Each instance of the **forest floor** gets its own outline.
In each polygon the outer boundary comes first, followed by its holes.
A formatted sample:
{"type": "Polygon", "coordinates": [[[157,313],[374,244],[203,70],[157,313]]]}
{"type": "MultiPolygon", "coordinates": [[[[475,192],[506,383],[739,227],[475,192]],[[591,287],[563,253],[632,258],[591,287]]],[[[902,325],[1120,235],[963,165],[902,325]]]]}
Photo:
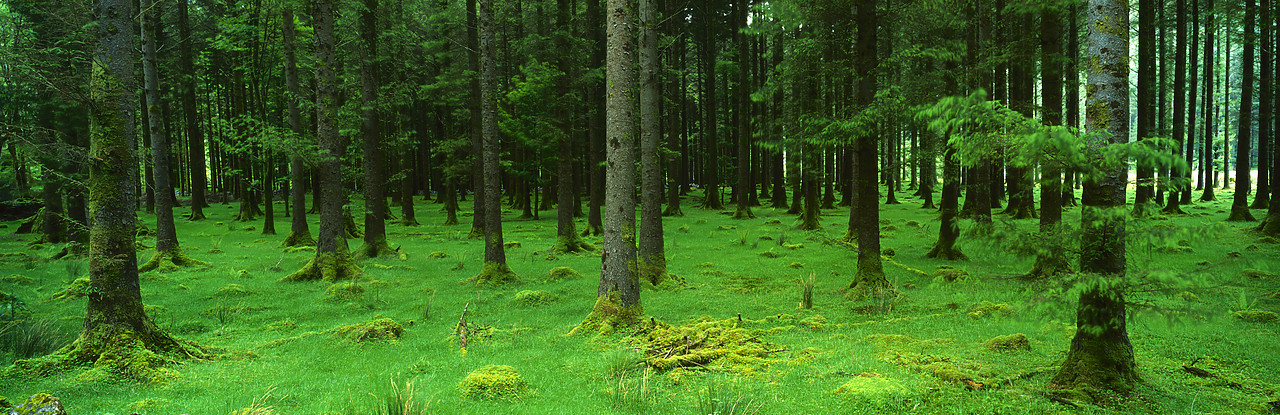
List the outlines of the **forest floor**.
{"type": "MultiPolygon", "coordinates": [[[[755,220],[732,220],[726,212],[699,210],[695,196],[684,198],[684,217],[664,219],[669,270],[686,284],[676,289],[646,289],[641,293],[646,319],[637,329],[608,335],[566,335],[587,316],[596,300],[600,252],[558,255],[548,252],[555,242],[555,211],[542,212],[540,220],[517,220],[518,211],[507,211],[504,226],[508,263],[522,280],[508,286],[480,287],[462,282],[482,270],[483,241],[467,238],[471,217],[444,227],[442,205],[417,201],[418,227],[405,227],[388,220],[389,242],[408,257],[364,260],[357,288],[325,282],[279,282],[280,278],[302,267],[315,251],[279,247],[289,228],[289,218],[276,216],[279,235],[261,235],[261,220],[235,223],[236,205],[213,205],[205,222],[178,222],[179,238],[188,255],[211,265],[142,274],[142,293],[149,315],[172,335],[230,351],[235,358],[189,362],[176,367],[177,377],[152,386],[108,378],[86,381],[71,371],[44,378],[0,378],[0,394],[15,404],[38,392],[52,393],[74,414],[226,414],[254,406],[285,414],[364,414],[410,384],[414,401],[431,413],[778,413],[1054,414],[1059,413],[1267,413],[1280,410],[1280,321],[1252,322],[1236,317],[1241,310],[1280,311],[1280,246],[1251,230],[1257,223],[1226,223],[1228,200],[1184,207],[1191,214],[1130,222],[1129,271],[1167,281],[1164,286],[1147,285],[1130,291],[1128,328],[1143,381],[1134,395],[1101,407],[1050,400],[1047,384],[1066,353],[1074,331],[1075,296],[1063,279],[1028,281],[1018,277],[1031,268],[1034,258],[1012,253],[998,241],[962,237],[959,243],[969,261],[925,259],[938,234],[936,215],[906,193],[901,204],[881,207],[883,247],[894,252],[883,268],[895,288],[850,298],[844,291],[856,269],[854,248],[840,242],[847,225],[848,208],[824,210],[821,231],[797,231],[795,216],[767,207],[755,207],[755,220]],[[508,365],[518,372],[528,388],[507,384],[489,394],[512,392],[504,398],[468,399],[460,386],[469,373],[488,365],[508,365]],[[341,327],[388,317],[404,329],[398,340],[382,340],[374,329],[352,338],[341,327]],[[813,309],[800,309],[802,281],[813,276],[813,309]],[[467,349],[460,349],[457,324],[466,308],[467,349]],[[1202,369],[1208,376],[1193,375],[1184,365],[1202,369]]],[[[34,318],[52,322],[67,341],[77,333],[84,315],[85,299],[53,300],[52,296],[88,271],[83,260],[47,260],[60,246],[31,246],[34,235],[11,235],[18,223],[9,221],[0,242],[0,290],[25,300],[34,318]]],[[[1000,223],[1014,235],[1037,229],[1035,219],[1000,223]]],[[[1080,208],[1070,208],[1064,221],[1078,225],[1080,208]]],[[[139,236],[139,244],[153,246],[153,237],[139,236]]],[[[0,367],[15,359],[5,350],[0,367]]],[[[153,215],[139,215],[154,230],[153,215]]]]}

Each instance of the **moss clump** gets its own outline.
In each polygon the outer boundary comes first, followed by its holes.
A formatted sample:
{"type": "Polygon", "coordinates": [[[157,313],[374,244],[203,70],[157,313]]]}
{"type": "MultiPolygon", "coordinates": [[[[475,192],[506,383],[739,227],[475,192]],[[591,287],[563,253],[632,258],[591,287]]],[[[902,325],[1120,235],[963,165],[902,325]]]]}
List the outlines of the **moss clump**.
{"type": "Polygon", "coordinates": [[[981,318],[994,315],[1009,316],[1014,312],[1012,306],[1003,303],[997,304],[987,301],[982,301],[971,306],[966,313],[970,318],[981,318]]]}
{"type": "Polygon", "coordinates": [[[473,283],[477,286],[498,286],[516,282],[520,280],[517,274],[512,271],[506,263],[501,263],[485,261],[480,274],[463,281],[467,283],[473,283]]]}
{"type": "Polygon", "coordinates": [[[549,292],[536,290],[523,290],[516,293],[512,299],[517,305],[528,307],[546,304],[556,301],[556,296],[549,292]]]}
{"type": "Polygon", "coordinates": [[[783,256],[784,256],[784,254],[775,252],[771,250],[767,250],[769,251],[760,252],[758,255],[765,258],[779,258],[783,256]]]}
{"type": "Polygon", "coordinates": [[[342,337],[357,343],[385,341],[396,341],[403,335],[404,330],[401,324],[389,318],[380,318],[375,320],[366,321],[350,325],[342,326],[334,329],[334,335],[338,337],[342,337]]]}
{"type": "Polygon", "coordinates": [[[833,393],[852,400],[878,400],[904,394],[907,390],[901,383],[875,374],[863,373],[838,387],[833,393]]]}
{"type": "Polygon", "coordinates": [[[783,243],[782,246],[786,249],[790,250],[794,250],[804,248],[804,244],[795,244],[783,243]]]}
{"type": "Polygon", "coordinates": [[[1196,294],[1186,291],[1176,294],[1176,298],[1183,300],[1187,302],[1199,302],[1200,300],[1196,294]]]}
{"type": "Polygon", "coordinates": [[[71,282],[68,286],[54,294],[49,300],[70,300],[77,299],[86,295],[90,285],[90,278],[86,276],[78,278],[71,282]]]}
{"type": "Polygon", "coordinates": [[[1025,335],[1021,333],[1017,333],[1012,335],[1000,336],[987,340],[984,344],[988,350],[1000,352],[1002,351],[1023,350],[1030,350],[1029,342],[1025,335]]]}
{"type": "Polygon", "coordinates": [[[1234,316],[1239,319],[1248,322],[1269,322],[1277,320],[1279,318],[1276,313],[1268,311],[1254,310],[1243,310],[1233,313],[1234,316]]]}
{"type": "Polygon", "coordinates": [[[950,266],[942,265],[937,267],[933,275],[937,279],[948,282],[952,282],[965,280],[970,274],[965,270],[952,267],[950,266]]]}
{"type": "Polygon", "coordinates": [[[802,268],[805,266],[801,263],[797,262],[793,262],[788,265],[788,266],[792,268],[802,268]]]}
{"type": "Polygon", "coordinates": [[[288,253],[311,252],[315,252],[315,246],[295,246],[293,247],[284,248],[284,252],[288,253]]]}
{"type": "Polygon", "coordinates": [[[569,333],[571,335],[592,332],[598,335],[608,335],[619,329],[637,324],[643,316],[643,308],[638,304],[627,308],[621,305],[619,293],[615,290],[611,290],[602,296],[598,296],[592,311],[582,322],[569,333]]]}
{"type": "Polygon", "coordinates": [[[365,291],[364,287],[354,282],[338,282],[330,285],[326,290],[326,301],[336,302],[345,301],[357,298],[365,291]]]}
{"type": "Polygon", "coordinates": [[[503,243],[503,247],[507,249],[512,249],[521,248],[522,246],[521,242],[515,241],[509,241],[511,242],[507,242],[503,243]]]}
{"type": "Polygon", "coordinates": [[[461,396],[468,399],[517,401],[531,394],[529,386],[513,367],[505,365],[487,365],[468,374],[457,386],[461,396]]]}
{"type": "Polygon", "coordinates": [[[583,277],[579,272],[569,267],[554,267],[547,273],[547,280],[552,281],[575,279],[578,279],[583,277]]]}
{"type": "Polygon", "coordinates": [[[218,289],[216,296],[242,296],[251,295],[250,291],[241,285],[232,283],[233,284],[226,284],[218,289]]]}
{"type": "Polygon", "coordinates": [[[800,321],[801,325],[802,325],[811,330],[817,331],[822,330],[826,328],[828,324],[828,320],[824,317],[816,314],[800,321]]]}
{"type": "Polygon", "coordinates": [[[704,316],[697,320],[681,326],[672,326],[658,322],[645,337],[634,339],[643,351],[645,363],[656,370],[670,370],[682,367],[716,369],[742,374],[756,373],[759,368],[766,367],[772,362],[770,355],[785,348],[760,339],[773,332],[768,330],[740,328],[741,320],[734,318],[719,320],[704,316]]]}
{"type": "Polygon", "coordinates": [[[1242,271],[1243,275],[1249,278],[1258,279],[1272,279],[1276,278],[1276,274],[1263,271],[1255,269],[1246,269],[1242,271]]]}
{"type": "Polygon", "coordinates": [[[178,248],[173,249],[165,251],[159,251],[154,254],[151,259],[139,267],[139,272],[146,272],[156,270],[163,272],[177,271],[180,267],[184,267],[208,265],[208,263],[193,259],[187,256],[178,248]]]}
{"type": "Polygon", "coordinates": [[[25,415],[48,415],[67,414],[59,399],[46,393],[38,393],[29,398],[22,404],[10,409],[10,414],[25,415]]]}
{"type": "Polygon", "coordinates": [[[354,263],[350,254],[344,250],[333,252],[320,252],[314,257],[300,270],[281,279],[281,281],[311,281],[315,280],[334,281],[354,278],[364,272],[354,263]]]}
{"type": "Polygon", "coordinates": [[[8,284],[27,284],[34,283],[34,279],[23,275],[15,274],[11,274],[0,279],[0,283],[1,282],[8,284]]]}
{"type": "Polygon", "coordinates": [[[172,406],[172,404],[169,400],[163,399],[142,399],[144,400],[137,401],[129,405],[129,410],[134,413],[159,412],[172,406]]]}
{"type": "Polygon", "coordinates": [[[442,251],[436,251],[427,255],[428,258],[436,259],[440,259],[447,258],[450,256],[448,254],[442,251]]]}

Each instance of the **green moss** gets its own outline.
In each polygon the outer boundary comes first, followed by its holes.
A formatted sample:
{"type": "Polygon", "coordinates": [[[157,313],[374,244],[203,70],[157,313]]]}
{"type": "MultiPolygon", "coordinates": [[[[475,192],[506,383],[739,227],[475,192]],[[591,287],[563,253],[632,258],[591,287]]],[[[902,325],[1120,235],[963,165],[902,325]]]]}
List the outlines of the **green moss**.
{"type": "Polygon", "coordinates": [[[428,258],[436,259],[440,259],[447,258],[450,256],[448,254],[442,251],[436,251],[427,255],[428,258]]]}
{"type": "Polygon", "coordinates": [[[1256,279],[1276,279],[1276,274],[1255,269],[1246,269],[1241,272],[1246,277],[1256,279]]]}
{"type": "Polygon", "coordinates": [[[773,362],[771,355],[786,348],[760,339],[775,331],[742,328],[738,325],[749,322],[735,318],[719,320],[704,316],[695,321],[679,326],[656,323],[643,338],[634,338],[633,344],[644,351],[646,364],[657,370],[671,370],[679,368],[699,368],[720,370],[741,375],[754,374],[767,367],[773,362]]]}
{"type": "Polygon", "coordinates": [[[639,304],[629,307],[623,307],[620,302],[619,295],[616,290],[610,290],[606,295],[598,296],[592,311],[582,322],[569,333],[570,335],[592,333],[599,335],[609,335],[618,329],[634,325],[640,322],[643,316],[643,309],[639,304]]]}
{"type": "Polygon", "coordinates": [[[770,249],[770,250],[762,252],[761,251],[758,255],[765,258],[779,258],[784,256],[784,254],[775,252],[770,249]]]}
{"type": "Polygon", "coordinates": [[[473,283],[477,286],[498,286],[517,282],[521,279],[512,271],[506,263],[501,263],[485,261],[479,274],[464,281],[464,282],[473,283]]]}
{"type": "Polygon", "coordinates": [[[0,283],[1,282],[8,284],[28,284],[33,283],[36,281],[29,277],[23,275],[15,274],[11,274],[0,279],[0,283]]]}
{"type": "Polygon", "coordinates": [[[90,288],[90,278],[86,276],[73,280],[68,286],[54,294],[49,300],[73,300],[85,296],[90,288]]]}
{"type": "Polygon", "coordinates": [[[1029,342],[1025,335],[1021,333],[1015,334],[995,337],[986,341],[984,344],[988,350],[1000,352],[1001,351],[1024,350],[1030,350],[1029,342]]]}
{"type": "Polygon", "coordinates": [[[531,396],[531,391],[528,385],[513,367],[505,365],[487,365],[468,374],[456,387],[463,398],[472,399],[518,401],[523,398],[531,396]]]}
{"type": "Polygon", "coordinates": [[[1010,305],[1002,303],[1001,304],[997,304],[987,301],[982,301],[971,306],[966,313],[970,318],[981,318],[994,315],[1009,316],[1015,311],[1010,305]]]}
{"type": "Polygon", "coordinates": [[[60,399],[46,393],[37,393],[29,398],[22,404],[10,409],[10,414],[23,415],[45,415],[66,414],[60,399]]]}
{"type": "Polygon", "coordinates": [[[794,250],[804,248],[804,244],[795,244],[783,243],[782,246],[786,249],[790,250],[794,250]]]}
{"type": "Polygon", "coordinates": [[[313,258],[300,270],[281,279],[281,281],[311,281],[316,280],[333,281],[351,279],[363,273],[360,268],[356,266],[349,253],[341,250],[336,252],[325,252],[319,253],[313,258]]]}
{"type": "Polygon", "coordinates": [[[791,263],[787,265],[792,268],[795,268],[800,269],[798,268],[802,268],[805,266],[801,263],[797,262],[791,262],[791,263]]]}
{"type": "Polygon", "coordinates": [[[945,265],[942,265],[937,267],[933,274],[936,280],[940,280],[948,282],[963,281],[970,275],[966,270],[960,269],[945,265]]]}
{"type": "Polygon", "coordinates": [[[512,297],[512,301],[521,306],[528,307],[541,305],[551,303],[556,301],[556,296],[546,291],[532,290],[523,290],[518,292],[512,297]]]}
{"type": "Polygon", "coordinates": [[[366,289],[362,286],[355,282],[338,282],[331,285],[325,289],[326,301],[337,302],[351,300],[359,297],[366,289]]]}
{"type": "Polygon", "coordinates": [[[515,241],[512,241],[508,242],[504,242],[503,244],[504,248],[508,249],[512,249],[521,248],[522,246],[521,242],[515,241]]]}
{"type": "Polygon", "coordinates": [[[219,288],[215,296],[244,296],[249,295],[252,293],[243,286],[239,284],[226,284],[219,288]]]}
{"type": "Polygon", "coordinates": [[[1268,311],[1254,310],[1244,310],[1233,313],[1234,316],[1239,319],[1248,322],[1269,322],[1277,320],[1278,317],[1276,313],[1268,311]]]}
{"type": "Polygon", "coordinates": [[[1176,298],[1183,300],[1187,302],[1199,302],[1200,298],[1196,294],[1186,291],[1176,294],[1176,298]]]}
{"type": "Polygon", "coordinates": [[[172,403],[166,399],[142,399],[144,400],[137,401],[129,405],[129,410],[134,413],[159,413],[163,410],[172,407],[172,403]]]}
{"type": "Polygon", "coordinates": [[[583,278],[583,276],[575,270],[569,267],[554,267],[547,273],[547,280],[552,281],[575,279],[583,278]]]}
{"type": "Polygon", "coordinates": [[[339,327],[333,330],[334,336],[344,338],[357,343],[385,341],[396,341],[404,334],[404,330],[401,324],[389,318],[381,318],[377,319],[339,327]]]}
{"type": "Polygon", "coordinates": [[[828,320],[824,317],[816,314],[800,321],[801,324],[807,328],[817,331],[818,330],[822,330],[826,328],[828,324],[828,320]]]}
{"type": "Polygon", "coordinates": [[[876,400],[904,394],[907,390],[901,383],[875,374],[863,374],[846,382],[833,391],[834,394],[853,400],[876,400]]]}

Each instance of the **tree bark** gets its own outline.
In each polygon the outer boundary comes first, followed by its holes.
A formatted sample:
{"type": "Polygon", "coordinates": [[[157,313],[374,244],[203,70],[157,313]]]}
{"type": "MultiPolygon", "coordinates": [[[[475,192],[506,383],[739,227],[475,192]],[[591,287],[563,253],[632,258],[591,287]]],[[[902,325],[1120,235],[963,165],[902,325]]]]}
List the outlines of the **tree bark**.
{"type": "Polygon", "coordinates": [[[1251,146],[1253,122],[1254,62],[1256,35],[1255,37],[1256,0],[1245,0],[1243,51],[1241,66],[1242,73],[1240,89],[1239,114],[1236,138],[1237,142],[1235,163],[1236,175],[1232,206],[1228,221],[1256,221],[1250,210],[1248,196],[1252,189],[1251,180],[1251,146]]]}
{"type": "MultiPolygon", "coordinates": [[[[1186,33],[1187,27],[1186,0],[1175,0],[1176,4],[1175,19],[1176,23],[1173,92],[1174,96],[1173,102],[1172,137],[1175,142],[1173,152],[1176,157],[1183,156],[1184,142],[1188,142],[1186,138],[1187,99],[1185,86],[1187,75],[1187,38],[1186,33]]],[[[1191,191],[1187,186],[1177,184],[1178,179],[1189,178],[1189,171],[1175,170],[1169,175],[1175,183],[1169,187],[1168,199],[1162,213],[1171,214],[1186,214],[1181,208],[1182,193],[1191,191]]],[[[1190,152],[1189,146],[1185,151],[1190,152]]]]}
{"type": "Polygon", "coordinates": [[[751,145],[749,79],[749,58],[751,54],[748,45],[748,35],[742,31],[747,27],[748,13],[750,7],[750,0],[739,0],[734,3],[734,35],[738,69],[737,85],[734,89],[735,94],[737,139],[737,186],[735,190],[736,208],[733,219],[754,219],[755,215],[750,207],[755,195],[755,189],[751,182],[751,145]]]}
{"type": "MultiPolygon", "coordinates": [[[[663,237],[662,216],[663,180],[658,152],[662,134],[660,120],[661,100],[659,71],[661,67],[659,56],[658,19],[656,0],[640,0],[640,38],[639,42],[640,86],[639,96],[640,110],[642,193],[639,241],[639,278],[648,281],[655,286],[660,285],[668,278],[663,237]]],[[[745,198],[739,198],[739,207],[743,206],[745,198]]]]}
{"type": "MultiPolygon", "coordinates": [[[[1156,110],[1156,22],[1156,0],[1138,0],[1138,52],[1136,134],[1138,143],[1155,136],[1156,110]]],[[[1148,206],[1154,197],[1154,166],[1145,160],[1137,160],[1135,200],[1132,212],[1135,216],[1146,216],[1150,210],[1148,206]]]]}
{"type": "Polygon", "coordinates": [[[363,55],[360,68],[362,116],[363,158],[364,227],[363,244],[355,252],[356,258],[369,258],[383,256],[394,256],[398,254],[397,250],[390,247],[387,241],[385,224],[387,211],[385,168],[385,156],[382,146],[382,112],[380,108],[379,93],[381,86],[381,76],[378,66],[378,39],[380,32],[378,17],[378,0],[364,0],[364,7],[360,17],[360,29],[363,55]]]}
{"type": "MultiPolygon", "coordinates": [[[[285,61],[284,68],[288,101],[288,120],[290,129],[295,135],[295,139],[301,140],[306,131],[302,124],[299,102],[301,98],[297,70],[297,63],[295,51],[296,29],[292,7],[286,5],[282,12],[282,27],[285,61]]],[[[307,177],[303,157],[297,152],[289,156],[290,186],[292,205],[290,233],[281,245],[286,247],[299,246],[315,246],[315,241],[310,232],[306,216],[305,195],[307,177]]]]}
{"type": "MultiPolygon", "coordinates": [[[[858,249],[857,272],[849,288],[856,290],[868,290],[888,285],[881,260],[879,232],[879,214],[877,150],[878,132],[870,132],[856,140],[857,171],[858,249]]],[[[857,40],[856,47],[859,52],[858,73],[860,77],[858,92],[858,103],[865,110],[872,104],[877,89],[876,72],[877,58],[876,31],[877,25],[876,0],[860,0],[857,4],[857,40]]]]}
{"type": "Polygon", "coordinates": [[[1272,155],[1274,145],[1271,141],[1274,132],[1274,73],[1273,48],[1275,44],[1274,34],[1272,0],[1261,0],[1259,4],[1260,12],[1260,37],[1259,64],[1260,68],[1258,138],[1258,184],[1254,202],[1250,207],[1254,209],[1268,209],[1271,203],[1272,181],[1278,179],[1271,174],[1272,166],[1278,161],[1272,155]]]}
{"type": "Polygon", "coordinates": [[[180,46],[180,69],[182,73],[182,102],[188,142],[188,159],[187,164],[190,171],[191,190],[192,194],[191,210],[187,217],[190,220],[201,220],[205,218],[203,208],[208,206],[206,199],[207,178],[206,173],[205,148],[203,131],[200,126],[196,105],[196,83],[197,79],[194,64],[192,39],[193,35],[190,28],[188,2],[180,1],[178,5],[178,14],[180,46]]]}
{"type": "Polygon", "coordinates": [[[1205,35],[1203,73],[1204,88],[1202,117],[1204,121],[1202,157],[1203,191],[1199,200],[1203,202],[1216,200],[1213,187],[1215,182],[1213,152],[1213,137],[1216,130],[1213,125],[1214,117],[1212,111],[1214,103],[1213,92],[1214,88],[1214,62],[1215,58],[1214,47],[1216,26],[1215,21],[1214,0],[1205,0],[1205,20],[1204,27],[1205,35]]]}
{"type": "MultiPolygon", "coordinates": [[[[1105,281],[1125,277],[1125,217],[1115,212],[1124,207],[1127,176],[1127,162],[1099,166],[1104,174],[1098,179],[1086,179],[1083,200],[1081,248],[1081,271],[1096,278],[1079,298],[1076,333],[1065,361],[1051,381],[1051,387],[1081,390],[1096,402],[1101,396],[1095,394],[1099,389],[1126,395],[1132,391],[1138,379],[1132,346],[1127,335],[1124,289],[1120,284],[1105,281]]],[[[1099,145],[1120,145],[1129,141],[1128,55],[1129,29],[1127,0],[1088,0],[1089,64],[1086,109],[1086,132],[1090,134],[1110,133],[1099,145]]]]}
{"type": "MultiPolygon", "coordinates": [[[[1063,88],[1062,53],[1062,17],[1059,12],[1051,8],[1042,8],[1040,29],[1042,96],[1042,121],[1045,126],[1055,127],[1062,125],[1063,88]]],[[[1057,241],[1064,233],[1060,231],[1062,218],[1061,165],[1057,159],[1047,158],[1041,162],[1041,205],[1039,230],[1042,241],[1057,241]]],[[[1034,277],[1044,277],[1070,271],[1066,256],[1062,254],[1058,246],[1042,246],[1037,253],[1037,257],[1029,276],[1034,277]]]]}

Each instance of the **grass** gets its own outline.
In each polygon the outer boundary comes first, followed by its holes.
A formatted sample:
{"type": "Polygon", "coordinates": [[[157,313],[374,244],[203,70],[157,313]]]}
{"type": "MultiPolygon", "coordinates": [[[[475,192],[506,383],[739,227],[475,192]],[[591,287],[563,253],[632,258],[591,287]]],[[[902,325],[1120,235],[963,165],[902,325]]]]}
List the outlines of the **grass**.
{"type": "MultiPolygon", "coordinates": [[[[283,283],[276,280],[301,267],[315,252],[278,248],[281,239],[232,225],[237,205],[214,205],[206,222],[178,221],[179,236],[187,253],[212,265],[142,275],[142,297],[162,327],[180,337],[254,356],[177,366],[178,378],[156,388],[109,380],[79,384],[70,372],[43,378],[0,378],[0,394],[12,400],[45,391],[60,397],[70,414],[130,414],[130,407],[162,406],[147,413],[225,414],[253,408],[264,414],[368,414],[377,403],[412,401],[416,413],[582,413],[899,413],[1185,413],[1189,409],[1247,414],[1265,408],[1280,388],[1280,354],[1274,346],[1280,324],[1244,322],[1230,314],[1242,307],[1280,312],[1276,279],[1245,277],[1244,270],[1280,270],[1280,246],[1263,242],[1243,224],[1224,224],[1227,201],[1183,207],[1192,214],[1132,224],[1130,271],[1184,283],[1171,288],[1147,286],[1130,294],[1129,331],[1144,382],[1137,395],[1113,408],[1070,408],[1045,398],[1046,384],[1064,355],[1074,331],[1075,298],[1055,280],[1022,280],[1034,259],[967,236],[958,242],[972,260],[958,263],[923,258],[936,240],[935,211],[919,209],[919,200],[904,197],[901,205],[883,206],[881,217],[897,229],[884,231],[883,247],[896,253],[884,269],[897,289],[846,297],[844,289],[856,271],[856,253],[842,243],[848,208],[823,211],[823,232],[796,232],[792,215],[767,207],[755,208],[756,220],[734,220],[718,212],[695,209],[697,194],[685,199],[685,217],[665,219],[670,272],[686,279],[688,288],[642,291],[643,310],[656,321],[678,326],[700,319],[735,320],[771,345],[761,360],[743,365],[718,363],[661,371],[634,364],[639,355],[625,337],[564,336],[590,312],[597,293],[600,252],[552,255],[556,215],[544,214],[541,220],[513,220],[520,212],[507,212],[506,239],[523,245],[508,252],[509,264],[523,282],[497,288],[458,283],[478,273],[484,242],[465,238],[471,222],[446,227],[440,206],[417,201],[418,228],[388,223],[389,242],[409,254],[407,262],[388,257],[362,261],[364,294],[326,302],[328,282],[283,283]],[[510,365],[531,386],[529,395],[516,400],[472,400],[461,397],[456,385],[472,371],[488,365],[510,365]],[[405,328],[400,340],[358,343],[333,336],[333,328],[381,318],[393,319],[405,328]],[[987,339],[1025,333],[1030,349],[1001,352],[987,350],[987,339]],[[1162,249],[1137,228],[1165,230],[1181,249],[1162,249]],[[522,307],[513,297],[525,290],[547,292],[554,301],[522,307]],[[460,351],[453,328],[467,302],[468,348],[460,351]],[[971,318],[966,311],[984,301],[1012,309],[971,318]],[[933,275],[942,264],[965,270],[970,275],[950,281],[933,275]],[[546,278],[556,266],[579,270],[583,278],[546,278]],[[1193,361],[1219,378],[1199,378],[1181,369],[1193,361]],[[805,291],[812,297],[813,309],[798,308],[805,291]],[[980,387],[943,378],[954,372],[980,387]],[[243,287],[232,295],[220,291],[230,283],[243,287]],[[771,248],[779,257],[760,256],[771,248]]],[[[23,299],[34,318],[73,336],[83,317],[86,299],[45,301],[76,275],[68,261],[46,261],[53,249],[32,250],[27,245],[36,235],[0,238],[0,253],[27,252],[35,261],[0,261],[0,276],[23,275],[0,284],[0,290],[23,299]]],[[[1037,228],[1034,219],[1010,225],[1027,232],[1037,228]]],[[[1079,223],[1079,208],[1068,210],[1065,221],[1079,223]]],[[[11,352],[1,352],[0,366],[18,358],[11,352]]],[[[287,229],[289,219],[277,216],[277,229],[287,229]]]]}

